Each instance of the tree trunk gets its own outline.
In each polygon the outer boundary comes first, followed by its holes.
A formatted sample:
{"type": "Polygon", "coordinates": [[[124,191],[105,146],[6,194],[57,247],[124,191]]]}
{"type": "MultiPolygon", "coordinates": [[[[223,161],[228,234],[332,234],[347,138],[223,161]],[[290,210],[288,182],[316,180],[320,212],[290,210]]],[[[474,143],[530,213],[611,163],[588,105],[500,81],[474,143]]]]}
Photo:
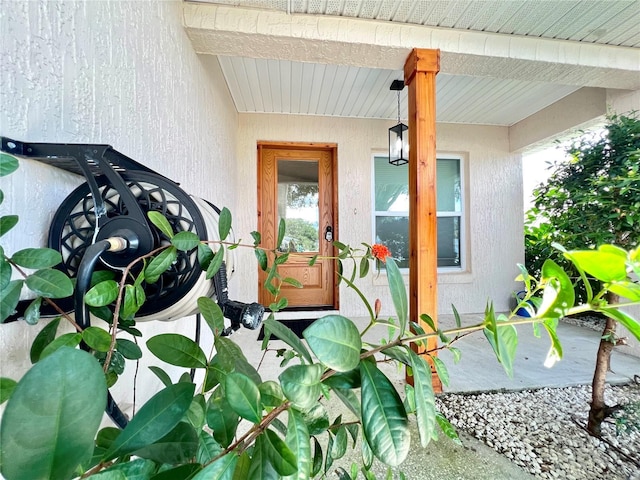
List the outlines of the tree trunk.
{"type": "MultiPolygon", "coordinates": [[[[597,353],[595,370],[592,385],[592,400],[588,418],[587,429],[590,434],[597,437],[601,436],[601,425],[604,420],[610,413],[610,407],[606,405],[604,399],[606,375],[610,368],[610,361],[611,353],[616,344],[615,333],[617,322],[612,319],[607,317],[597,353]]],[[[609,304],[617,303],[619,296],[609,293],[608,298],[609,304]]]]}

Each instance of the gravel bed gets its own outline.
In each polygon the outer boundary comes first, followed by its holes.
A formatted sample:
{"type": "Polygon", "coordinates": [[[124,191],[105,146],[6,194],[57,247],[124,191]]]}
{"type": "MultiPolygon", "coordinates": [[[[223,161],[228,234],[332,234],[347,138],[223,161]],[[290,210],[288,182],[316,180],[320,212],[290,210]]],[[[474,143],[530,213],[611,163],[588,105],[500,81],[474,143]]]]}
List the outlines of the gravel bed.
{"type": "MultiPolygon", "coordinates": [[[[584,480],[606,479],[640,480],[640,431],[629,427],[626,432],[617,433],[615,424],[612,420],[604,424],[602,437],[612,444],[590,436],[581,426],[586,424],[591,392],[590,385],[564,388],[547,388],[506,393],[444,394],[437,398],[438,408],[458,430],[464,430],[505,456],[537,478],[549,479],[584,480]],[[616,448],[633,459],[627,459],[616,448]]],[[[640,383],[607,387],[606,400],[607,405],[626,404],[640,402],[640,383]]],[[[640,428],[639,420],[636,416],[636,427],[640,428]]]]}
{"type": "Polygon", "coordinates": [[[565,317],[560,320],[565,323],[582,327],[590,329],[595,331],[602,332],[604,329],[606,321],[603,317],[592,316],[582,315],[584,316],[572,317],[565,317]]]}

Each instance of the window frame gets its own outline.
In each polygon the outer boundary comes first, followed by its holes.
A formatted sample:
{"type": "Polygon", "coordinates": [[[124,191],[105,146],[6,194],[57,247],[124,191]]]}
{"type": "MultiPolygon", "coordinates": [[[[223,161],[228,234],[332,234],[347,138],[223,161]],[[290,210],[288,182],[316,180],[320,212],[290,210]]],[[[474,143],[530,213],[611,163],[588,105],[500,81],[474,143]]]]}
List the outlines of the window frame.
{"type": "MultiPolygon", "coordinates": [[[[467,227],[466,214],[467,210],[466,197],[466,183],[467,179],[466,160],[465,156],[461,154],[443,153],[438,152],[435,159],[452,160],[457,160],[459,169],[460,179],[460,211],[437,211],[437,218],[459,217],[460,259],[460,266],[444,266],[436,268],[438,273],[459,273],[467,271],[467,227]]],[[[375,170],[376,158],[385,158],[388,162],[388,152],[374,152],[371,157],[372,173],[371,177],[372,233],[372,243],[375,243],[376,233],[376,218],[384,216],[397,217],[409,217],[409,211],[379,211],[375,210],[375,170]]],[[[401,272],[407,274],[410,268],[400,268],[401,272]]]]}

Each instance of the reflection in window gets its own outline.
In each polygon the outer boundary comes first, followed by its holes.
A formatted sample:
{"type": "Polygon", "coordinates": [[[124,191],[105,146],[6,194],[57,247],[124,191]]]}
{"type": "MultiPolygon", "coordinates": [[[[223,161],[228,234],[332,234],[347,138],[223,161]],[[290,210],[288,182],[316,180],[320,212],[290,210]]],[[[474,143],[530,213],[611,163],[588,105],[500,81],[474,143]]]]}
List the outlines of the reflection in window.
{"type": "MultiPolygon", "coordinates": [[[[400,268],[409,268],[409,221],[408,165],[397,166],[389,164],[387,157],[374,156],[374,170],[375,242],[384,244],[390,249],[400,268]]],[[[461,158],[438,158],[436,166],[437,182],[437,231],[438,267],[462,268],[462,215],[461,158]]]]}
{"type": "Polygon", "coordinates": [[[282,244],[278,247],[281,252],[317,252],[319,248],[319,217],[318,196],[319,192],[318,181],[318,161],[285,160],[279,159],[278,164],[278,213],[280,218],[285,220],[286,228],[282,244]]]}

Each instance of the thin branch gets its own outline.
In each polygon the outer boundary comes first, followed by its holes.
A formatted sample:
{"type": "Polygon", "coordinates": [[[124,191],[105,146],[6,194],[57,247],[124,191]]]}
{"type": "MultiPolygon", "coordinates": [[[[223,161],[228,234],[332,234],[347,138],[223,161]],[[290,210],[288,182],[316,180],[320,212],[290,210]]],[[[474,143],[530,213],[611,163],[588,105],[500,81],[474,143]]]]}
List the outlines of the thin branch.
{"type": "Polygon", "coordinates": [[[119,290],[114,309],[111,330],[111,342],[109,350],[107,352],[103,368],[103,372],[107,373],[111,361],[112,355],[116,345],[117,327],[119,319],[119,314],[126,285],[126,281],[131,270],[136,264],[169,247],[167,246],[163,246],[153,250],[150,252],[142,256],[137,258],[127,265],[127,266],[123,272],[119,285],[119,290]]]}
{"type": "Polygon", "coordinates": [[[247,446],[252,444],[255,439],[266,429],[268,425],[284,411],[290,408],[292,402],[288,401],[275,408],[264,417],[263,417],[261,421],[233,443],[211,460],[203,465],[203,467],[212,463],[238,448],[242,450],[247,446]]]}

